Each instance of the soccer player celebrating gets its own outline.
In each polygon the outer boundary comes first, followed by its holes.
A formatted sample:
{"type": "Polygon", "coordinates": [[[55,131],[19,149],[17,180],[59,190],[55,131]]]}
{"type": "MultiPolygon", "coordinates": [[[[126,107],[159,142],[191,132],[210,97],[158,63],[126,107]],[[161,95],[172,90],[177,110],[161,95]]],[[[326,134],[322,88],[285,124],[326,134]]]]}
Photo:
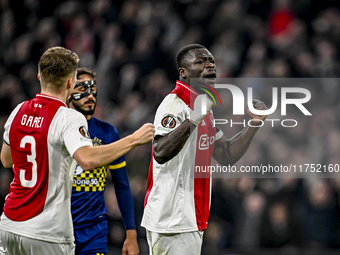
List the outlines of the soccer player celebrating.
{"type": "Polygon", "coordinates": [[[0,255],[16,255],[20,254],[31,255],[61,254],[65,255],[74,254],[74,246],[73,228],[71,212],[71,196],[72,180],[76,162],[85,170],[91,170],[110,163],[117,159],[136,146],[147,143],[154,138],[154,126],[147,123],[134,133],[116,142],[101,146],[94,147],[87,131],[87,122],[84,116],[73,109],[67,107],[66,102],[74,88],[76,81],[76,73],[79,59],[76,54],[62,47],[52,47],[43,53],[38,63],[38,76],[41,86],[41,93],[31,100],[19,104],[13,111],[5,124],[4,139],[1,152],[1,161],[4,167],[13,167],[14,179],[10,187],[10,192],[5,201],[4,209],[0,223],[0,255]]]}
{"type": "MultiPolygon", "coordinates": [[[[96,254],[107,255],[107,237],[108,229],[106,217],[106,209],[104,199],[104,193],[107,173],[107,169],[111,170],[112,181],[114,185],[118,203],[124,222],[126,230],[126,239],[123,246],[123,254],[135,255],[139,253],[138,249],[133,202],[128,180],[126,169],[126,162],[123,156],[108,164],[91,171],[84,171],[78,164],[75,170],[72,192],[71,202],[71,206],[74,228],[75,242],[76,244],[75,255],[96,254]]],[[[84,68],[77,68],[77,82],[69,100],[69,106],[75,109],[84,115],[88,123],[88,130],[94,146],[99,146],[120,140],[119,135],[116,129],[111,125],[93,117],[97,102],[97,91],[96,77],[95,73],[88,69],[84,68]]]]}
{"type": "MultiPolygon", "coordinates": [[[[259,127],[257,127],[267,116],[259,116],[252,114],[248,109],[248,115],[252,120],[252,127],[247,126],[242,131],[228,141],[223,132],[213,125],[214,120],[211,109],[215,105],[204,94],[200,96],[197,90],[197,84],[189,82],[191,78],[199,79],[201,83],[209,83],[213,85],[216,79],[216,67],[214,57],[204,46],[196,44],[186,46],[179,51],[176,58],[179,75],[179,79],[176,83],[176,87],[163,101],[157,110],[154,122],[156,129],[156,136],[153,143],[153,156],[150,166],[142,226],[147,229],[147,239],[151,255],[165,254],[172,255],[198,255],[201,251],[203,232],[208,226],[211,192],[211,178],[195,178],[194,172],[195,166],[210,166],[213,156],[221,165],[233,165],[244,155],[259,127]],[[207,110],[203,115],[199,106],[205,98],[207,110]],[[200,146],[203,138],[209,138],[209,146],[200,146]],[[194,106],[189,102],[195,98],[194,106]]],[[[267,109],[263,102],[254,99],[254,107],[259,110],[267,109]]]]}

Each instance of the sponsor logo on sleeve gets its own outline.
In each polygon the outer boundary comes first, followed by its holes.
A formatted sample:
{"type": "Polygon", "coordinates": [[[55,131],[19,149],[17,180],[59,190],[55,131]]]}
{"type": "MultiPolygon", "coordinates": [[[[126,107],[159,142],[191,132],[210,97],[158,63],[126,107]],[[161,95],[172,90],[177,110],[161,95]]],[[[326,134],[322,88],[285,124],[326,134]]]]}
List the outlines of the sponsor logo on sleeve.
{"type": "Polygon", "coordinates": [[[174,117],[169,115],[165,117],[164,117],[161,122],[161,125],[166,128],[170,128],[170,129],[175,127],[176,126],[176,122],[174,117]]]}
{"type": "Polygon", "coordinates": [[[79,129],[80,134],[84,137],[89,139],[90,137],[90,135],[87,130],[85,126],[81,126],[79,129]]]}

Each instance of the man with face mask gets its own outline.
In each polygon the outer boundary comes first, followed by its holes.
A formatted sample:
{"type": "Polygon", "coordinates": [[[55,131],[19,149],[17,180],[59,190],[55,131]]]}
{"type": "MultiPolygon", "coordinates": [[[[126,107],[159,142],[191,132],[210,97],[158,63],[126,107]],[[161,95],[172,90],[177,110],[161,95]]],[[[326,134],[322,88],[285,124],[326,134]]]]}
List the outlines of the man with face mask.
{"type": "MultiPolygon", "coordinates": [[[[106,181],[107,169],[111,170],[112,182],[113,182],[118,203],[124,222],[127,236],[123,246],[122,254],[138,254],[138,249],[133,202],[127,175],[125,158],[122,156],[108,165],[100,167],[92,171],[84,171],[78,164],[75,170],[73,185],[72,189],[71,206],[74,227],[74,231],[76,247],[76,255],[95,254],[107,254],[107,239],[108,229],[106,217],[106,209],[104,201],[104,193],[106,181]]],[[[98,146],[116,141],[120,139],[117,130],[111,125],[93,117],[97,102],[97,89],[95,73],[85,68],[77,68],[77,82],[69,100],[69,106],[74,109],[83,114],[88,122],[88,130],[94,146],[98,146]]]]}

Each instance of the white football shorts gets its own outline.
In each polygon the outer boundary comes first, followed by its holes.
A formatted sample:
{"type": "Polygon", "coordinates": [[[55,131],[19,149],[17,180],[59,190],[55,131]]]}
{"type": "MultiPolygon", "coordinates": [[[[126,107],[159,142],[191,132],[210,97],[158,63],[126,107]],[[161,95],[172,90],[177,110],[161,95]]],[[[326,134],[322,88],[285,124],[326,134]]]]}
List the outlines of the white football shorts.
{"type": "Polygon", "coordinates": [[[14,234],[0,229],[0,255],[44,255],[48,254],[59,255],[75,255],[75,245],[72,243],[55,243],[38,240],[14,234]]]}
{"type": "Polygon", "coordinates": [[[147,239],[149,247],[149,255],[159,255],[163,254],[172,255],[201,255],[201,248],[203,240],[203,231],[198,231],[179,233],[158,233],[147,230],[147,239]]]}

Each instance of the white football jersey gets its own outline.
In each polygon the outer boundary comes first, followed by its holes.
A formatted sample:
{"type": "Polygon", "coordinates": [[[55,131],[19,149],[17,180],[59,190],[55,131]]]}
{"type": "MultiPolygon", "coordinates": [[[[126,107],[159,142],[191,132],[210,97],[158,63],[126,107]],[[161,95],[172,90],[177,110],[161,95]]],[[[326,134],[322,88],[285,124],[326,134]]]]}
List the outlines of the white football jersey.
{"type": "Polygon", "coordinates": [[[10,146],[13,162],[14,179],[10,187],[10,192],[5,201],[4,212],[1,217],[0,228],[9,232],[27,237],[50,242],[63,243],[72,243],[74,239],[70,203],[72,182],[75,166],[75,161],[72,156],[76,150],[83,146],[93,146],[87,131],[87,122],[84,116],[73,109],[68,108],[65,103],[57,98],[41,94],[37,94],[35,98],[18,105],[11,114],[5,125],[4,140],[10,146]]]}
{"type": "MultiPolygon", "coordinates": [[[[144,212],[142,224],[147,230],[160,233],[179,233],[206,229],[208,224],[211,194],[211,179],[209,173],[199,173],[195,172],[196,166],[210,166],[212,158],[216,134],[212,112],[211,111],[192,133],[182,149],[175,157],[164,164],[160,164],[152,157],[150,165],[144,212]]],[[[193,100],[198,94],[197,92],[182,82],[177,81],[175,90],[170,93],[163,101],[157,110],[154,122],[156,130],[156,135],[164,135],[174,130],[188,118],[191,111],[190,106],[190,97],[193,100]]]]}

